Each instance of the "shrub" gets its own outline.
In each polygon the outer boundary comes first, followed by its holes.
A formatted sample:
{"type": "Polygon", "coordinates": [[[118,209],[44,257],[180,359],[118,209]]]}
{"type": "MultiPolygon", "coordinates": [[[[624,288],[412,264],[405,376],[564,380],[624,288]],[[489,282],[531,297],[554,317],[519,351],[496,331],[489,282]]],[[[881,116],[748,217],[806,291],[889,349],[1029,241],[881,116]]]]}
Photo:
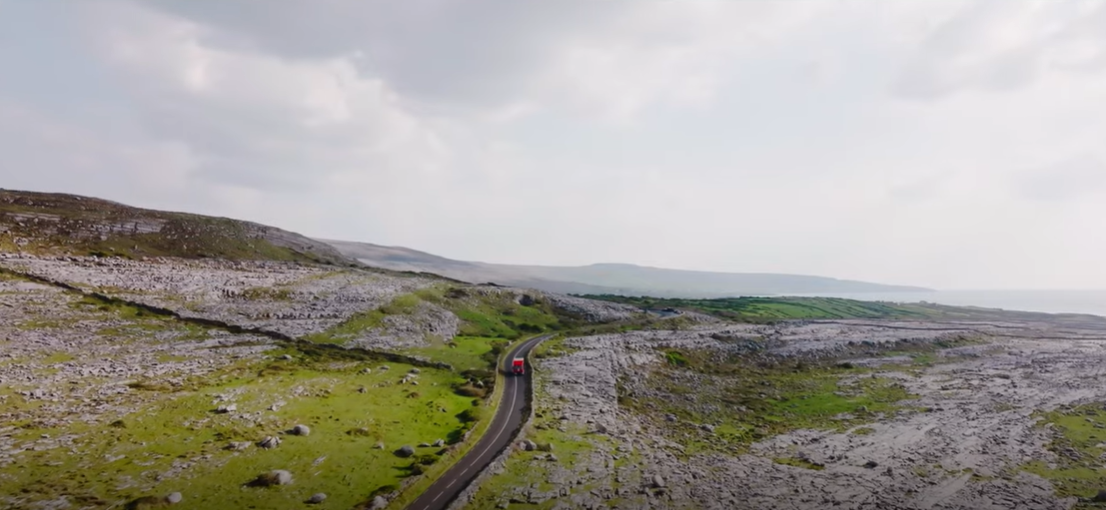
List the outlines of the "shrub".
{"type": "Polygon", "coordinates": [[[688,365],[688,360],[680,352],[676,351],[668,351],[665,353],[666,361],[671,365],[682,367],[688,365]]]}
{"type": "Polygon", "coordinates": [[[463,423],[468,423],[480,421],[486,417],[486,411],[481,407],[471,407],[461,412],[458,417],[463,423]]]}
{"type": "Polygon", "coordinates": [[[455,392],[461,396],[481,398],[486,397],[487,393],[486,389],[479,388],[470,383],[466,383],[455,388],[455,392]]]}

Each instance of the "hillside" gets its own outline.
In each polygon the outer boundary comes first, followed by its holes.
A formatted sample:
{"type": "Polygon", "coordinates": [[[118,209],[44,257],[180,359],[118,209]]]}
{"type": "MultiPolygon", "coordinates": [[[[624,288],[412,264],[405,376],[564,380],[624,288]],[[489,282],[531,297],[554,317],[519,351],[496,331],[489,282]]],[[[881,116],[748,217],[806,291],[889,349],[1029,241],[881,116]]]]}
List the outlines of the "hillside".
{"type": "Polygon", "coordinates": [[[750,295],[803,294],[809,293],[924,292],[925,288],[889,285],[805,275],[713,272],[678,270],[638,266],[629,264],[598,264],[576,267],[508,265],[460,261],[402,247],[387,247],[365,243],[324,240],[346,256],[373,266],[396,270],[434,273],[468,282],[493,282],[505,285],[534,288],[545,291],[576,294],[638,295],[675,298],[708,298],[750,295]]]}
{"type": "Polygon", "coordinates": [[[246,221],[190,214],[143,209],[101,199],[64,194],[0,190],[0,251],[21,251],[26,253],[115,256],[130,258],[166,256],[239,260],[269,260],[311,262],[345,266],[357,264],[328,245],[291,232],[246,221]]]}
{"type": "Polygon", "coordinates": [[[878,319],[885,320],[974,321],[1037,321],[1098,328],[1106,327],[1106,318],[1094,315],[1076,314],[1053,314],[1002,310],[974,307],[959,307],[926,303],[894,303],[820,297],[749,297],[706,299],[678,299],[605,295],[589,295],[585,298],[635,306],[640,309],[656,313],[667,314],[674,310],[697,312],[730,321],[753,323],[799,320],[878,319]]]}

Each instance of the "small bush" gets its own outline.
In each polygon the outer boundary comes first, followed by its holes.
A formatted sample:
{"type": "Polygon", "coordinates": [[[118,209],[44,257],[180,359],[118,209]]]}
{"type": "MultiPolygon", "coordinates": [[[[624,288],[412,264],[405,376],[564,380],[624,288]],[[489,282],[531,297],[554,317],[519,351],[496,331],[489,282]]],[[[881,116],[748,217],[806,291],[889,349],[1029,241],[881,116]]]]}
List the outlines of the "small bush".
{"type": "Polygon", "coordinates": [[[667,351],[665,355],[667,363],[674,366],[682,367],[687,365],[688,361],[684,355],[677,351],[667,351]]]}
{"type": "Polygon", "coordinates": [[[468,423],[480,421],[486,417],[486,412],[484,408],[480,407],[471,407],[461,412],[458,417],[463,423],[468,423]]]}
{"type": "Polygon", "coordinates": [[[485,389],[477,387],[470,383],[463,384],[455,389],[456,393],[462,396],[471,397],[482,398],[486,397],[487,393],[485,389]]]}

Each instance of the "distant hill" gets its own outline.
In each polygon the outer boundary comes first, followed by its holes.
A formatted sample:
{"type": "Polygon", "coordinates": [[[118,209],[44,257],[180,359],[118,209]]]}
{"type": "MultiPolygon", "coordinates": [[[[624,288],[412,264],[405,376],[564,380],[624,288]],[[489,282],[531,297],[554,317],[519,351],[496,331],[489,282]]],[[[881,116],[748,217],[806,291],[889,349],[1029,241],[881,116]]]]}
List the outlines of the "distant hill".
{"type": "Polygon", "coordinates": [[[136,258],[146,256],[169,256],[189,258],[215,258],[235,260],[277,260],[311,262],[336,265],[359,265],[329,245],[292,232],[250,222],[225,218],[143,209],[101,199],[65,194],[0,190],[0,251],[25,251],[34,253],[115,256],[136,258]]]}
{"type": "Polygon", "coordinates": [[[460,280],[477,283],[490,282],[512,286],[529,287],[552,292],[579,294],[602,294],[684,298],[707,298],[746,295],[773,295],[827,293],[898,292],[926,291],[930,290],[918,287],[889,285],[804,275],[747,273],[729,273],[677,270],[638,266],[629,264],[599,264],[577,267],[507,265],[460,261],[401,247],[387,247],[365,243],[325,240],[343,254],[372,266],[395,270],[433,273],[460,280]]]}

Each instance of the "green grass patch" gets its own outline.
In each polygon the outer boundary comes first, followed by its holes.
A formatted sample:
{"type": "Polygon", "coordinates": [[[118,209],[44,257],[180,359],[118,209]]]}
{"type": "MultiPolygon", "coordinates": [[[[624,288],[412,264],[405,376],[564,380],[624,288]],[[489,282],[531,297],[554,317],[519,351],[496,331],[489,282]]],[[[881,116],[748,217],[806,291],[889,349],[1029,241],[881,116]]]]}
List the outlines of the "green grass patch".
{"type": "Polygon", "coordinates": [[[666,362],[670,365],[678,367],[688,366],[688,360],[678,351],[671,350],[666,352],[665,351],[665,356],[666,362]]]}
{"type": "Polygon", "coordinates": [[[680,309],[697,311],[725,319],[743,322],[767,322],[783,320],[808,319],[889,318],[927,318],[932,316],[928,311],[888,303],[870,302],[833,298],[749,297],[706,299],[658,298],[605,295],[594,295],[585,297],[633,305],[647,310],[680,309]]]}
{"type": "Polygon", "coordinates": [[[1106,451],[1106,409],[1102,402],[1064,408],[1049,412],[1039,412],[1034,414],[1039,419],[1037,426],[1050,428],[1053,437],[1047,448],[1056,454],[1056,462],[1051,464],[1039,460],[1030,462],[1022,466],[1023,470],[1049,480],[1055,488],[1056,495],[1062,497],[1073,496],[1087,498],[1095,496],[1106,484],[1106,468],[1099,459],[1106,451]]]}
{"type": "Polygon", "coordinates": [[[456,370],[461,371],[494,368],[495,358],[506,344],[502,339],[492,338],[459,336],[448,342],[444,342],[439,339],[433,339],[430,346],[403,350],[405,354],[417,356],[449,364],[456,370]]]}
{"type": "MultiPolygon", "coordinates": [[[[519,450],[512,453],[506,463],[504,471],[489,478],[479,487],[470,506],[474,508],[494,508],[503,501],[519,487],[536,486],[537,490],[548,491],[552,489],[552,485],[547,482],[549,473],[553,467],[573,466],[581,461],[581,457],[590,454],[595,446],[586,438],[582,429],[571,428],[563,432],[553,428],[540,429],[530,426],[526,435],[528,439],[534,441],[539,447],[538,451],[528,452],[519,450]],[[557,461],[541,460],[539,456],[545,457],[551,453],[557,457],[557,461]]],[[[558,502],[555,498],[538,505],[511,504],[511,508],[550,508],[558,502]]]]}
{"type": "Polygon", "coordinates": [[[407,315],[415,312],[421,300],[416,294],[404,294],[395,297],[388,303],[376,309],[370,310],[356,314],[341,323],[322,332],[309,335],[304,338],[316,343],[342,344],[370,330],[380,328],[385,318],[390,315],[407,315]]]}
{"type": "Polygon", "coordinates": [[[743,453],[751,443],[769,437],[801,429],[833,430],[843,432],[907,409],[903,403],[916,398],[895,378],[881,376],[873,369],[837,365],[831,359],[820,363],[806,363],[793,360],[781,360],[777,363],[757,362],[739,356],[720,361],[710,352],[684,350],[675,358],[670,350],[664,353],[668,363],[651,371],[647,376],[645,384],[652,390],[643,395],[628,390],[625,384],[619,383],[619,403],[624,406],[659,420],[667,413],[681,418],[676,426],[666,425],[663,429],[671,431],[672,439],[684,444],[686,455],[706,450],[719,450],[730,453],[743,453]],[[696,424],[714,425],[713,433],[702,432],[696,424]],[[710,376],[688,378],[689,371],[710,376]]]}
{"type": "Polygon", "coordinates": [[[41,363],[49,365],[69,362],[75,360],[76,358],[73,354],[66,352],[55,352],[40,360],[41,363]]]}
{"type": "MultiPolygon", "coordinates": [[[[263,508],[298,507],[312,494],[325,491],[329,499],[318,508],[349,509],[367,500],[375,488],[397,485],[412,473],[412,464],[426,465],[426,458],[402,459],[391,453],[402,445],[445,439],[466,426],[459,417],[472,406],[472,399],[456,395],[451,388],[459,376],[449,371],[421,368],[420,387],[395,384],[411,367],[393,363],[388,371],[377,370],[378,363],[337,363],[298,356],[296,361],[247,362],[205,379],[206,383],[169,395],[161,388],[143,387],[155,400],[132,413],[107,418],[99,425],[79,420],[64,428],[46,428],[28,422],[19,437],[27,442],[47,433],[50,437],[75,436],[72,447],[23,452],[16,464],[0,469],[0,494],[20,494],[24,505],[66,496],[88,508],[105,508],[146,496],[181,491],[189,508],[263,508]],[[295,477],[292,485],[265,489],[241,487],[258,475],[271,469],[287,469],[295,477]],[[240,452],[225,449],[230,441],[256,442],[269,435],[284,439],[278,448],[267,450],[254,446],[240,452]],[[219,395],[231,395],[239,411],[226,414],[214,413],[219,395]],[[312,431],[306,438],[282,433],[298,423],[308,425],[312,431]],[[263,370],[266,365],[281,365],[281,370],[263,370]],[[360,372],[367,365],[375,369],[370,375],[360,372]],[[385,443],[385,450],[374,449],[377,440],[385,443]],[[269,407],[279,401],[285,402],[274,412],[269,407]]],[[[437,450],[418,449],[421,456],[433,455],[437,450]]],[[[12,399],[4,399],[0,407],[7,407],[12,399]]]]}
{"type": "MultiPolygon", "coordinates": [[[[739,297],[707,299],[661,298],[611,295],[587,295],[581,297],[633,305],[645,310],[656,311],[672,308],[679,310],[691,310],[738,322],[762,323],[789,320],[877,319],[993,320],[1042,320],[1057,323],[1106,323],[1106,319],[1090,315],[1072,314],[1052,314],[942,305],[924,302],[912,303],[897,303],[821,297],[739,297]]],[[[919,294],[919,300],[924,299],[925,294],[919,294]]]]}
{"type": "Polygon", "coordinates": [[[567,346],[565,342],[568,337],[563,335],[559,335],[555,337],[545,340],[532,351],[532,357],[536,359],[553,358],[568,355],[579,351],[581,349],[567,346]]]}

